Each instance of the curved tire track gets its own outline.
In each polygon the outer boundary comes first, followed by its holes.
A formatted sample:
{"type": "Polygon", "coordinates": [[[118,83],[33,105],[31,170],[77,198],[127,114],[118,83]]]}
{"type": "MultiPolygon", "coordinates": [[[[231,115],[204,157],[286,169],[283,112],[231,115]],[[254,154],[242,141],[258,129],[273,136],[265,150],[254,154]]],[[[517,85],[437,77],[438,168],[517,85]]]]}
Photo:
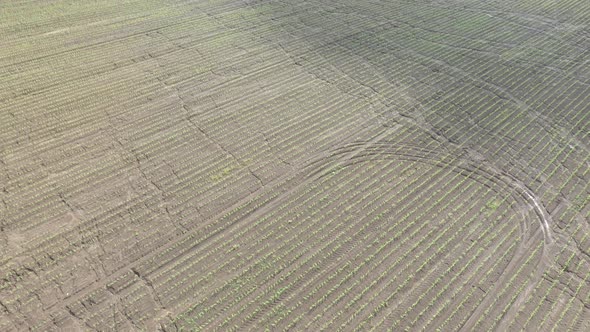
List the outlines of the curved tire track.
{"type": "MultiPolygon", "coordinates": [[[[533,213],[523,213],[521,229],[521,240],[515,253],[500,276],[498,276],[494,286],[489,290],[484,298],[477,306],[463,325],[462,330],[473,328],[475,323],[483,312],[494,300],[494,295],[499,293],[514,271],[523,263],[529,252],[539,241],[543,241],[543,251],[541,256],[534,264],[533,283],[540,279],[548,260],[542,259],[549,257],[548,249],[555,243],[554,236],[550,225],[552,221],[551,217],[533,191],[523,183],[507,172],[497,169],[488,162],[472,159],[465,150],[457,150],[457,156],[424,148],[418,145],[402,144],[376,140],[370,142],[355,142],[335,149],[326,157],[311,163],[317,168],[311,174],[325,176],[336,161],[337,166],[344,167],[371,160],[392,159],[408,160],[430,164],[437,167],[451,167],[453,171],[461,174],[501,194],[510,193],[511,198],[528,211],[533,213]],[[474,177],[474,173],[482,178],[474,177]]],[[[518,308],[513,304],[503,318],[508,320],[518,308]]],[[[521,302],[530,290],[526,289],[513,303],[521,302]]]]}

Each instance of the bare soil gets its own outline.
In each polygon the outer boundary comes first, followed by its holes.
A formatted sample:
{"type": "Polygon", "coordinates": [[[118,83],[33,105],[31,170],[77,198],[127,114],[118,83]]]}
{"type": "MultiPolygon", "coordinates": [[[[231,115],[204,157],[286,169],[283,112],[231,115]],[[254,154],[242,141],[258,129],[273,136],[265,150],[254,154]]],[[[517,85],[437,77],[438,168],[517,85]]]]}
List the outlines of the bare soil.
{"type": "Polygon", "coordinates": [[[61,0],[0,4],[0,222],[0,331],[323,331],[516,331],[585,331],[590,329],[590,70],[590,3],[578,0],[490,1],[248,1],[106,0],[77,3],[61,0]]]}

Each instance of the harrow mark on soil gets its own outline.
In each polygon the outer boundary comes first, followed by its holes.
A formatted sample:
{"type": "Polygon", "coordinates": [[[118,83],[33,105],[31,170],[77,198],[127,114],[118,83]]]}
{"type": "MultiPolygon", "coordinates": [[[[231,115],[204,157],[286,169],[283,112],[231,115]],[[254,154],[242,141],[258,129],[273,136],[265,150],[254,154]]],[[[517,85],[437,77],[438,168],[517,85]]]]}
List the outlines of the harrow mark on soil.
{"type": "MultiPolygon", "coordinates": [[[[330,174],[333,168],[339,169],[381,160],[401,160],[414,161],[427,164],[440,168],[450,169],[455,173],[468,177],[473,180],[501,195],[508,192],[511,198],[522,207],[527,207],[527,211],[533,211],[532,216],[529,212],[522,218],[521,234],[518,248],[505,269],[497,280],[498,284],[497,288],[501,288],[502,280],[507,280],[511,276],[511,272],[523,262],[528,254],[528,248],[533,248],[535,243],[542,242],[544,255],[548,255],[544,248],[552,244],[552,239],[547,234],[547,220],[543,216],[548,214],[538,204],[527,188],[525,188],[516,180],[502,172],[496,172],[469,158],[466,153],[456,157],[445,156],[451,160],[447,162],[444,154],[418,146],[382,141],[377,138],[369,142],[354,142],[348,145],[339,147],[329,152],[324,152],[321,157],[310,164],[312,177],[319,179],[330,174]],[[474,174],[480,176],[475,178],[474,174]]],[[[535,264],[533,282],[538,281],[542,276],[542,271],[546,264],[540,256],[535,264]]],[[[479,306],[483,308],[492,300],[487,297],[479,306]]],[[[518,207],[510,206],[515,213],[519,214],[518,207]]],[[[480,317],[474,313],[472,317],[480,317]]],[[[489,294],[495,294],[492,290],[489,294]]],[[[526,297],[526,293],[520,297],[526,297]]]]}
{"type": "Polygon", "coordinates": [[[482,176],[492,184],[503,184],[504,188],[513,193],[513,196],[518,197],[534,211],[540,227],[543,233],[544,241],[546,246],[552,245],[553,241],[552,231],[550,225],[551,221],[551,217],[546,210],[541,204],[535,194],[527,187],[508,173],[489,167],[489,163],[481,163],[474,161],[463,151],[458,151],[458,156],[452,158],[452,163],[439,161],[444,159],[444,154],[418,146],[394,142],[388,142],[377,141],[369,143],[356,142],[346,146],[335,149],[331,158],[345,159],[341,162],[347,166],[359,162],[363,162],[365,158],[370,157],[375,159],[382,158],[395,158],[418,161],[431,164],[438,167],[448,167],[452,168],[454,172],[465,174],[475,173],[482,176]],[[340,157],[340,155],[345,155],[345,157],[340,157]],[[360,151],[355,154],[354,151],[360,151]]]}

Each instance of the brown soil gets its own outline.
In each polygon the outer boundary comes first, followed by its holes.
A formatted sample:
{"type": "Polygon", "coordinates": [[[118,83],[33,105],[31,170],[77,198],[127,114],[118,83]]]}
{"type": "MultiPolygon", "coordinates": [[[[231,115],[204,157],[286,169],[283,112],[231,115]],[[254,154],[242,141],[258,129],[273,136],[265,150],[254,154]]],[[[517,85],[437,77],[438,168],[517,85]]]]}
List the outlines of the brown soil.
{"type": "Polygon", "coordinates": [[[3,4],[0,20],[0,168],[0,331],[41,330],[151,331],[234,330],[380,331],[589,330],[590,316],[590,160],[589,3],[576,0],[561,2],[538,0],[515,4],[504,1],[241,1],[111,0],[74,4],[62,1],[3,4]]]}

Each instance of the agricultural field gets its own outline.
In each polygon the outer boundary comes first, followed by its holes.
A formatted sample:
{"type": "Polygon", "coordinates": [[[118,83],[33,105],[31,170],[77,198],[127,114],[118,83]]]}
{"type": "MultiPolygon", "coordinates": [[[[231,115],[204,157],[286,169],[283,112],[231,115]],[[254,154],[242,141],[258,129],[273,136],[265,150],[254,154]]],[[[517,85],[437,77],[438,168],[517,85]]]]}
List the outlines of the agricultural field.
{"type": "Polygon", "coordinates": [[[590,1],[582,0],[355,0],[32,0],[0,2],[0,331],[590,331],[590,1]]]}

